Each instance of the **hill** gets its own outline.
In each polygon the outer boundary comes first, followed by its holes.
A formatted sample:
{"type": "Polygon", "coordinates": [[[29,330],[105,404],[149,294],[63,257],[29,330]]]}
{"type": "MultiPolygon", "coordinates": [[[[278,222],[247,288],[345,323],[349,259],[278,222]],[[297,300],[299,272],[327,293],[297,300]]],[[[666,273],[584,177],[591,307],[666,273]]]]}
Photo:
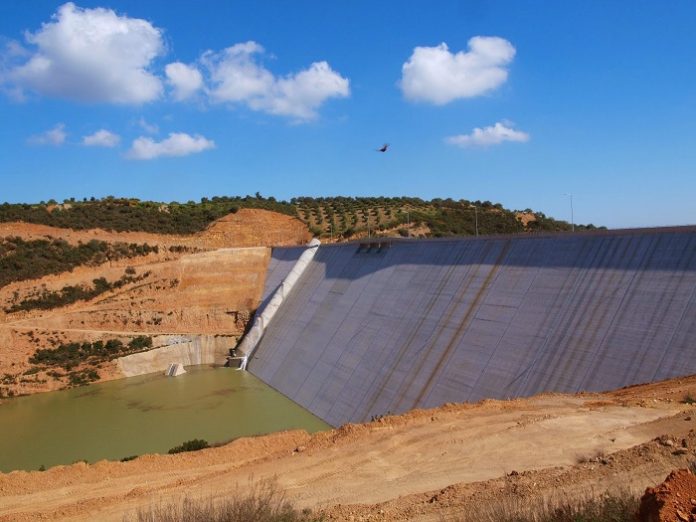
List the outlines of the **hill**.
{"type": "MultiPolygon", "coordinates": [[[[108,198],[77,201],[71,199],[59,204],[53,201],[34,204],[0,204],[0,223],[23,222],[77,230],[98,229],[122,232],[147,232],[161,234],[193,234],[201,232],[216,220],[243,209],[264,209],[298,218],[307,225],[314,235],[330,240],[350,239],[370,235],[396,235],[426,237],[439,237],[463,235],[488,234],[570,230],[570,224],[531,210],[514,211],[488,201],[477,201],[442,199],[425,200],[408,197],[299,197],[284,202],[258,193],[254,196],[201,198],[200,202],[164,203],[127,198],[108,198]]],[[[593,229],[593,225],[578,225],[575,229],[593,229]]]]}
{"type": "MultiPolygon", "coordinates": [[[[301,197],[292,200],[299,218],[308,225],[313,234],[322,238],[347,239],[369,235],[375,236],[394,235],[417,237],[444,237],[474,235],[478,232],[482,235],[521,233],[541,231],[571,231],[570,223],[548,217],[542,213],[527,209],[521,211],[505,209],[501,204],[488,201],[477,201],[442,199],[425,200],[408,197],[343,197],[315,198],[301,197]]],[[[576,225],[576,230],[595,229],[595,225],[576,225]]]]}

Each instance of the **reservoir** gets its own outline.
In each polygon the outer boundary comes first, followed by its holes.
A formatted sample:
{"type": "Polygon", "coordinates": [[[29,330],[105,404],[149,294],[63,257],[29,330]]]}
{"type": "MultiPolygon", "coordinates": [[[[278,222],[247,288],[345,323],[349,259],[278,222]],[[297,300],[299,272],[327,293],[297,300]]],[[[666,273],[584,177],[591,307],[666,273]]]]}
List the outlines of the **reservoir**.
{"type": "Polygon", "coordinates": [[[165,453],[171,448],[193,438],[204,439],[211,443],[228,441],[235,438],[293,429],[303,429],[313,432],[329,429],[328,425],[247,372],[201,366],[187,368],[188,373],[172,379],[158,374],[134,377],[55,392],[38,394],[4,401],[0,406],[0,472],[7,472],[17,469],[31,470],[83,460],[94,462],[102,459],[119,460],[125,457],[150,453],[165,453]]]}

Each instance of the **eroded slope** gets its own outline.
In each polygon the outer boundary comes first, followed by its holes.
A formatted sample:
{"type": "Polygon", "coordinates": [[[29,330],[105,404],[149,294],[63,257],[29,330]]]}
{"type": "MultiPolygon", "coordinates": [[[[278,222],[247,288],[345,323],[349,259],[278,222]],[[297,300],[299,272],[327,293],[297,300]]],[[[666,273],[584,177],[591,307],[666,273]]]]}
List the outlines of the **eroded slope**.
{"type": "Polygon", "coordinates": [[[0,224],[0,237],[20,237],[26,241],[59,239],[75,246],[95,240],[108,245],[138,245],[134,255],[118,257],[31,280],[13,282],[0,288],[0,396],[51,390],[92,380],[117,377],[121,374],[113,359],[132,352],[204,336],[212,339],[217,347],[233,346],[261,299],[270,253],[269,245],[303,244],[309,236],[305,226],[297,219],[268,211],[243,209],[215,222],[203,232],[190,236],[179,236],[129,232],[121,233],[98,230],[69,230],[31,224],[0,224]],[[38,350],[65,350],[65,358],[60,354],[39,363],[33,359],[38,350]],[[120,343],[127,348],[110,350],[104,347],[108,341],[120,343]],[[151,340],[148,346],[137,340],[133,350],[126,346],[143,336],[151,340]],[[74,342],[80,346],[80,353],[69,352],[74,342]]]}

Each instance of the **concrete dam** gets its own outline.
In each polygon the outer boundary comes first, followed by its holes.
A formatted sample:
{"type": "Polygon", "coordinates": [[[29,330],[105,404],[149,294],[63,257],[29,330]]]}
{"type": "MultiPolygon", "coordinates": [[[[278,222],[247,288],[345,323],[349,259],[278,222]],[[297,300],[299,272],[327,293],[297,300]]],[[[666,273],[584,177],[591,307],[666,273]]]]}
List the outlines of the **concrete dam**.
{"type": "MultiPolygon", "coordinates": [[[[527,396],[548,391],[564,392],[597,391],[696,373],[696,227],[521,236],[503,236],[440,240],[390,240],[314,247],[297,279],[285,291],[248,359],[248,370],[331,425],[369,420],[373,416],[454,402],[527,396]]],[[[268,269],[262,313],[304,252],[304,248],[274,248],[268,269]]]]}

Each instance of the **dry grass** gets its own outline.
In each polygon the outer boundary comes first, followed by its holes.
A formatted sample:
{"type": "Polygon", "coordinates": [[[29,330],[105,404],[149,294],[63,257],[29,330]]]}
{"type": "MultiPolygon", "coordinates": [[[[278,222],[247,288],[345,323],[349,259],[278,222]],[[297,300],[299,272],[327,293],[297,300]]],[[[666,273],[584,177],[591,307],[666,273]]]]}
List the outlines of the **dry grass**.
{"type": "Polygon", "coordinates": [[[639,497],[627,491],[605,494],[597,496],[588,496],[582,499],[566,500],[521,499],[511,498],[499,503],[481,507],[467,513],[464,519],[479,522],[634,522],[639,509],[640,501],[639,497]]]}
{"type": "Polygon", "coordinates": [[[308,510],[299,511],[286,499],[284,493],[279,490],[275,481],[267,481],[253,485],[250,492],[242,496],[234,495],[224,501],[204,500],[194,500],[187,498],[180,502],[152,506],[148,509],[140,509],[134,517],[124,517],[124,522],[288,522],[318,522],[324,519],[313,514],[308,510]]]}
{"type": "MultiPolygon", "coordinates": [[[[316,522],[324,520],[322,516],[313,514],[308,510],[300,511],[294,508],[277,486],[274,481],[256,484],[248,494],[241,496],[237,495],[223,501],[185,499],[181,502],[168,504],[139,510],[135,516],[124,518],[124,522],[316,522]]],[[[562,500],[557,499],[509,498],[497,503],[482,505],[453,517],[441,517],[441,520],[488,522],[634,522],[639,506],[639,497],[627,491],[562,500]]]]}

